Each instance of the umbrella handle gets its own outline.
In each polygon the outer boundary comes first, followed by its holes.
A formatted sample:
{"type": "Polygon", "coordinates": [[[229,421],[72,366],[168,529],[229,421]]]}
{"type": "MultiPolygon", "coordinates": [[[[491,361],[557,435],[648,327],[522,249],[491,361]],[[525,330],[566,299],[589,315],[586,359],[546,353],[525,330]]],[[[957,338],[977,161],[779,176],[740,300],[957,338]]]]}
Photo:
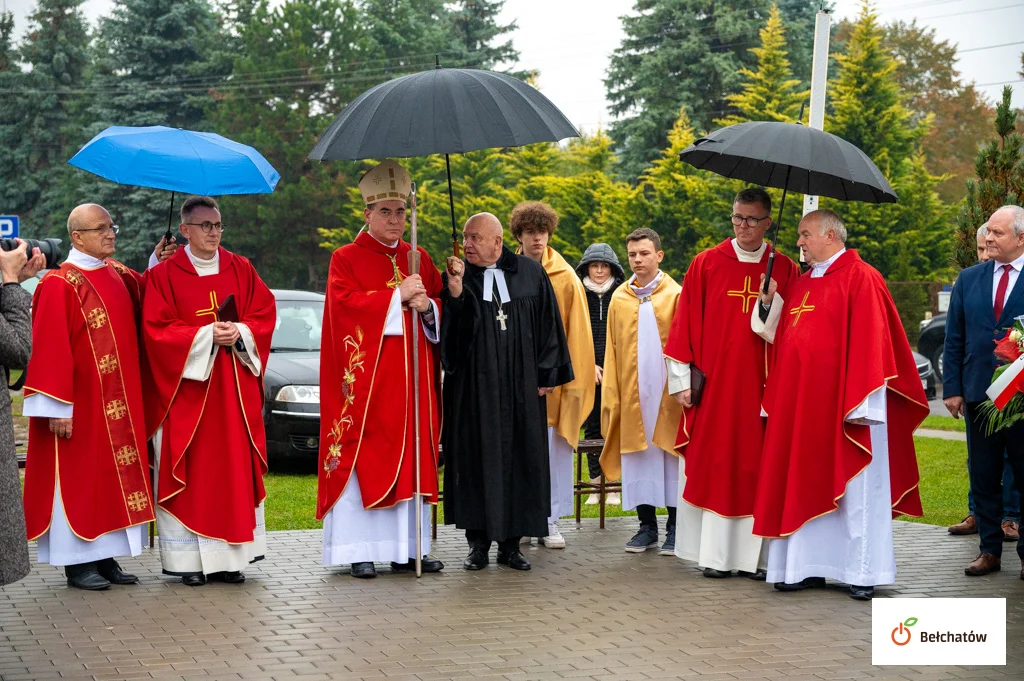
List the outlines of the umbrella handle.
{"type": "Polygon", "coordinates": [[[771,246],[772,246],[768,261],[766,267],[766,273],[763,288],[764,295],[768,293],[772,274],[777,246],[777,241],[783,215],[784,208],[792,166],[787,168],[785,184],[779,207],[778,217],[775,223],[771,246]]]}
{"type": "Polygon", "coordinates": [[[164,236],[164,240],[165,246],[169,245],[173,238],[172,228],[172,224],[174,208],[174,200],[175,192],[171,191],[171,198],[168,216],[168,225],[167,230],[164,236]]]}

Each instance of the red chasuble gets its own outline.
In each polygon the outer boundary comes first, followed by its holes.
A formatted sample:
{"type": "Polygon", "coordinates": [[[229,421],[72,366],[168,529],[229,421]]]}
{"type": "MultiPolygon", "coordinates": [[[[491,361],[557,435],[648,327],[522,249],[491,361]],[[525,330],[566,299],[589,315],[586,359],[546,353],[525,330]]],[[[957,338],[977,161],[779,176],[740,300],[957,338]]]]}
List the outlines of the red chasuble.
{"type": "Polygon", "coordinates": [[[253,334],[263,369],[267,364],[276,317],[275,299],[248,260],[220,248],[218,274],[199,277],[185,250],[180,248],[172,257],[147,271],[147,286],[143,308],[143,332],[153,385],[146,404],[148,430],[151,438],[163,425],[157,503],[193,533],[235,544],[252,542],[255,525],[254,509],[265,497],[263,475],[267,472],[265,431],[262,418],[263,382],[231,351],[215,345],[216,358],[210,378],[204,382],[182,378],[197,332],[217,319],[216,312],[229,295],[234,295],[240,324],[245,324],[253,334]]]}
{"type": "MultiPolygon", "coordinates": [[[[412,498],[415,491],[414,458],[414,418],[411,311],[403,311],[404,334],[384,336],[386,319],[396,284],[409,274],[408,257],[412,246],[403,240],[390,249],[363,231],[354,242],[335,251],[330,265],[321,349],[321,431],[318,476],[317,518],[321,520],[340,498],[353,472],[357,474],[364,509],[386,508],[412,498]]],[[[414,331],[419,334],[420,374],[420,446],[421,492],[432,504],[437,502],[437,456],[440,433],[438,356],[436,346],[427,341],[421,325],[414,331]]],[[[420,272],[428,296],[440,307],[441,277],[426,251],[420,247],[420,272]]],[[[434,328],[441,329],[439,317],[434,328]]]]}
{"type": "Polygon", "coordinates": [[[62,501],[69,526],[78,537],[91,541],[103,534],[153,520],[139,358],[137,315],[142,277],[110,259],[107,266],[85,271],[67,263],[44,276],[35,292],[33,304],[33,344],[24,396],[39,394],[73,406],[73,437],[59,438],[49,431],[49,418],[30,418],[24,497],[28,539],[36,539],[49,529],[53,508],[55,485],[59,484],[62,501]]]}
{"type": "MultiPolygon", "coordinates": [[[[771,346],[751,331],[751,316],[758,303],[758,287],[767,265],[770,244],[758,263],[739,262],[731,239],[696,256],[686,273],[679,302],[665,350],[666,357],[695,366],[708,375],[700,405],[683,411],[675,448],[685,458],[686,483],[682,498],[692,505],[725,517],[745,517],[753,514],[765,426],[761,411],[761,399],[773,352],[771,346]]],[[[786,288],[800,275],[797,266],[787,257],[777,253],[772,276],[779,284],[779,294],[785,296],[786,288]]]]}
{"type": "Polygon", "coordinates": [[[790,286],[775,338],[777,357],[765,390],[763,408],[768,415],[763,456],[754,513],[754,534],[770,538],[787,537],[812,519],[836,510],[849,481],[869,465],[872,454],[869,427],[844,420],[872,393],[886,385],[886,413],[891,499],[894,516],[902,514],[917,516],[922,514],[913,432],[929,412],[910,346],[894,303],[879,272],[861,260],[856,251],[848,250],[828,268],[824,276],[813,280],[808,271],[790,286]]]}

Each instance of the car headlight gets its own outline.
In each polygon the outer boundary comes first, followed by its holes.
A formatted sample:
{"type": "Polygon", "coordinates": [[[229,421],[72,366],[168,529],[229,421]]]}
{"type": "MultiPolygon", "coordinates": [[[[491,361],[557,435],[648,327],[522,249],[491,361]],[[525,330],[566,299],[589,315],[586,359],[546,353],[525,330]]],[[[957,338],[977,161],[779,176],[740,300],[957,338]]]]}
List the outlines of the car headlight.
{"type": "Polygon", "coordinates": [[[306,404],[320,404],[320,386],[289,385],[280,389],[275,398],[276,401],[291,403],[306,404]]]}
{"type": "Polygon", "coordinates": [[[919,376],[924,377],[931,373],[931,362],[927,362],[917,365],[919,376]]]}

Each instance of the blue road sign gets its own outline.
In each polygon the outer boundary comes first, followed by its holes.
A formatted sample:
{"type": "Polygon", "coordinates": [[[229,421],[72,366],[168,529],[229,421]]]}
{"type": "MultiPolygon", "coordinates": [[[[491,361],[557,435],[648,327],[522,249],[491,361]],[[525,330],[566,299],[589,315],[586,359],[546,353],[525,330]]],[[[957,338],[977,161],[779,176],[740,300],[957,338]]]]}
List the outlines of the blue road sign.
{"type": "Polygon", "coordinates": [[[15,238],[19,236],[19,216],[4,215],[0,215],[0,238],[15,238]]]}

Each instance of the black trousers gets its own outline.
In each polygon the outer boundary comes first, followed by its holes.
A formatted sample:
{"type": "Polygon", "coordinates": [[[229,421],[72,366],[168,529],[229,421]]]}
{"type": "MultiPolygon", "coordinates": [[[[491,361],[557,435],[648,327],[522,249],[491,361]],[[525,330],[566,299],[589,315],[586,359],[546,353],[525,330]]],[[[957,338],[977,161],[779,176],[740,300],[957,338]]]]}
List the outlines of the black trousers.
{"type": "MultiPolygon", "coordinates": [[[[973,495],[980,538],[980,551],[1002,556],[1003,532],[1001,526],[1003,515],[1002,481],[1004,461],[1012,467],[1016,487],[1024,493],[1024,423],[1019,423],[1009,429],[986,435],[984,421],[978,421],[980,403],[967,404],[967,436],[970,482],[973,495]]],[[[1017,543],[1017,553],[1024,561],[1024,537],[1017,543]]]]}
{"type": "MultiPolygon", "coordinates": [[[[595,396],[594,407],[590,415],[584,425],[584,439],[601,439],[601,388],[599,384],[595,396]]],[[[588,453],[587,458],[589,477],[592,479],[599,478],[602,472],[600,464],[600,453],[588,453]]]]}
{"type": "MultiPolygon", "coordinates": [[[[470,548],[480,548],[486,552],[490,550],[492,540],[488,538],[485,530],[466,530],[465,532],[470,548]]],[[[508,537],[497,541],[499,551],[503,553],[511,553],[519,550],[520,536],[508,537]]]]}
{"type": "MultiPolygon", "coordinates": [[[[653,527],[657,531],[658,525],[656,514],[656,507],[644,504],[637,505],[637,514],[641,526],[653,527]]],[[[676,507],[667,507],[668,515],[666,526],[666,531],[672,531],[676,525],[676,507]]]]}

